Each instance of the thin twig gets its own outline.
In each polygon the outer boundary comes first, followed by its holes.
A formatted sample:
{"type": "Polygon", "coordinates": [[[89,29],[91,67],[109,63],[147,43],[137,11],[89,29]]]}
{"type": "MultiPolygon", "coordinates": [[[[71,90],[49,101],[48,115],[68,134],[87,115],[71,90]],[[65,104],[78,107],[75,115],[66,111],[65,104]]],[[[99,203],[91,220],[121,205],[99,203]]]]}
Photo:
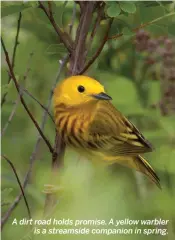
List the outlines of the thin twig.
{"type": "Polygon", "coordinates": [[[106,31],[104,38],[100,46],[97,51],[94,55],[89,61],[85,67],[77,74],[81,74],[80,75],[82,74],[91,66],[98,57],[103,49],[104,46],[108,39],[108,35],[113,21],[113,18],[111,18],[106,31]]]}
{"type": "MultiPolygon", "coordinates": [[[[21,183],[17,173],[16,170],[16,169],[13,164],[5,155],[1,155],[9,164],[11,167],[14,173],[18,183],[21,190],[21,193],[24,199],[26,207],[27,207],[28,215],[29,219],[31,219],[31,214],[28,202],[24,192],[24,190],[21,183]]],[[[6,218],[6,214],[8,214],[8,212],[6,212],[5,216],[3,216],[1,223],[1,228],[3,228],[5,221],[4,221],[6,218]]]]}
{"type": "Polygon", "coordinates": [[[92,1],[86,1],[80,2],[81,1],[77,2],[80,4],[81,2],[81,11],[79,23],[76,33],[76,37],[74,46],[75,48],[73,52],[72,53],[70,61],[70,74],[72,75],[76,75],[84,68],[86,56],[86,42],[88,34],[89,29],[92,21],[93,15],[94,10],[96,5],[96,2],[92,1]]]}
{"type": "MultiPolygon", "coordinates": [[[[174,12],[167,14],[161,17],[155,19],[149,22],[142,24],[138,27],[131,30],[132,32],[136,32],[141,29],[150,25],[167,17],[169,17],[175,15],[175,12],[174,12]]],[[[121,33],[120,33],[115,35],[114,35],[110,37],[108,37],[108,40],[115,39],[117,39],[125,34],[121,33]]]]}
{"type": "Polygon", "coordinates": [[[72,31],[74,23],[76,16],[76,4],[74,1],[74,5],[73,10],[71,23],[69,25],[69,35],[71,36],[72,35],[72,31]]]}
{"type": "Polygon", "coordinates": [[[52,16],[52,6],[51,1],[48,1],[48,6],[50,17],[52,16]]]}
{"type": "MultiPolygon", "coordinates": [[[[32,233],[33,233],[35,228],[37,227],[35,226],[34,226],[30,229],[31,230],[27,232],[24,236],[20,238],[20,240],[24,240],[29,239],[30,240],[31,238],[30,237],[32,233]]],[[[53,211],[56,211],[56,208],[58,204],[58,201],[53,207],[52,211],[50,212],[49,213],[49,214],[45,216],[45,219],[47,219],[51,216],[53,216],[51,215],[55,212],[53,211]]]]}
{"type": "MultiPolygon", "coordinates": [[[[12,68],[14,68],[15,64],[15,60],[17,47],[19,43],[18,38],[19,40],[19,35],[21,22],[22,16],[21,11],[19,14],[17,27],[17,31],[15,39],[15,43],[13,51],[12,60],[12,68]]],[[[9,80],[10,82],[10,79],[9,80]]]]}
{"type": "MultiPolygon", "coordinates": [[[[56,133],[55,140],[55,144],[54,148],[55,150],[55,154],[53,154],[52,159],[52,173],[51,177],[52,181],[52,184],[55,184],[57,178],[56,177],[58,174],[58,168],[63,167],[63,162],[65,151],[65,144],[62,140],[60,136],[59,136],[57,132],[56,133]],[[58,162],[58,158],[59,156],[59,160],[58,162]]],[[[45,202],[44,211],[44,216],[48,215],[52,210],[53,207],[56,203],[57,202],[56,195],[55,193],[62,188],[57,187],[54,187],[54,185],[51,185],[52,188],[49,191],[46,189],[47,190],[45,202]],[[55,190],[57,191],[52,191],[55,190]]]]}
{"type": "Polygon", "coordinates": [[[98,14],[93,27],[90,37],[88,41],[89,43],[87,49],[87,54],[89,50],[90,49],[95,35],[98,27],[100,23],[102,16],[104,12],[103,12],[105,4],[103,2],[99,7],[99,11],[96,13],[98,14]]]}
{"type": "Polygon", "coordinates": [[[42,104],[39,102],[40,101],[36,99],[27,89],[23,89],[23,91],[35,101],[45,110],[54,124],[55,124],[55,122],[52,115],[51,114],[47,109],[47,107],[46,107],[42,104]]]}
{"type": "Polygon", "coordinates": [[[39,6],[44,12],[48,18],[55,30],[58,35],[68,51],[71,53],[73,46],[72,41],[70,37],[66,32],[62,31],[56,23],[54,19],[52,10],[51,6],[51,2],[49,2],[49,10],[47,10],[47,9],[42,2],[43,1],[38,1],[39,5],[39,6]]]}
{"type": "MultiPolygon", "coordinates": [[[[56,131],[55,143],[53,155],[52,153],[52,173],[54,172],[55,173],[55,171],[58,167],[59,164],[61,164],[62,155],[64,155],[64,148],[63,144],[61,147],[61,140],[59,136],[56,131]],[[60,160],[58,163],[58,156],[60,160]],[[59,142],[60,144],[60,145],[58,144],[59,142]]],[[[44,216],[48,214],[52,208],[55,202],[55,197],[54,193],[52,194],[46,194],[45,204],[44,211],[44,216]]],[[[58,71],[57,75],[51,90],[50,94],[49,107],[50,105],[51,99],[53,94],[53,90],[54,90],[59,79],[61,74],[62,70],[64,67],[69,57],[69,55],[68,55],[64,57],[63,60],[60,61],[61,63],[60,67],[58,71]]],[[[52,175],[52,178],[54,178],[55,174],[54,175],[54,176],[52,175]]]]}
{"type": "MultiPolygon", "coordinates": [[[[20,95],[23,95],[23,89],[22,92],[20,87],[20,94],[15,102],[15,104],[7,121],[7,122],[1,132],[1,137],[2,137],[7,129],[13,118],[16,111],[18,105],[20,101],[20,95]]],[[[33,55],[33,53],[31,53],[30,56],[28,63],[28,66],[23,78],[24,83],[25,82],[30,71],[30,61],[33,55]]]]}
{"type": "MultiPolygon", "coordinates": [[[[19,40],[19,35],[21,22],[22,16],[21,11],[19,14],[17,28],[15,40],[13,51],[12,60],[12,69],[14,69],[15,63],[16,54],[17,50],[17,47],[19,43],[18,38],[19,40]]],[[[1,107],[2,107],[6,100],[6,95],[7,97],[8,92],[5,92],[2,98],[1,103],[1,107]]],[[[9,74],[8,84],[9,84],[11,80],[11,76],[9,74]]]]}
{"type": "MultiPolygon", "coordinates": [[[[63,24],[64,14],[65,11],[64,11],[68,2],[67,0],[65,1],[64,2],[62,8],[63,8],[61,16],[61,24],[63,32],[65,32],[63,24]]],[[[70,37],[71,39],[71,36],[70,37]]]]}
{"type": "Polygon", "coordinates": [[[3,40],[1,36],[1,41],[4,52],[6,57],[6,61],[9,68],[10,73],[13,81],[14,81],[16,89],[17,89],[18,93],[20,96],[20,99],[22,104],[32,121],[42,137],[48,147],[50,152],[53,153],[53,149],[49,141],[46,137],[43,132],[40,128],[37,122],[32,114],[28,108],[23,98],[20,94],[20,90],[19,85],[14,74],[11,63],[9,57],[8,53],[7,51],[3,40]]]}
{"type": "Polygon", "coordinates": [[[15,104],[13,108],[7,121],[1,132],[1,138],[5,133],[5,132],[7,129],[13,118],[17,108],[20,101],[20,97],[18,95],[17,101],[16,99],[15,104]]]}
{"type": "Polygon", "coordinates": [[[27,68],[25,72],[23,77],[23,81],[25,81],[27,79],[28,75],[31,70],[30,65],[31,65],[31,61],[34,54],[35,53],[31,52],[29,58],[27,65],[27,68]]]}

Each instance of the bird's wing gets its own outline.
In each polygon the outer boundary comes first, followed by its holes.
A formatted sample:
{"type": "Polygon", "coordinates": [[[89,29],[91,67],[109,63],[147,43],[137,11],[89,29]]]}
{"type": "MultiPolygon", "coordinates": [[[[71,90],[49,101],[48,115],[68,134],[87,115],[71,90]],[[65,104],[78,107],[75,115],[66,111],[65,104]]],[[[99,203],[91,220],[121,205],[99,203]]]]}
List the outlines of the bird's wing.
{"type": "Polygon", "coordinates": [[[144,137],[135,126],[120,113],[111,103],[107,101],[103,101],[97,109],[93,119],[89,125],[88,132],[88,146],[93,150],[98,150],[104,153],[112,156],[129,155],[136,155],[141,153],[148,152],[152,151],[152,146],[144,137]]]}

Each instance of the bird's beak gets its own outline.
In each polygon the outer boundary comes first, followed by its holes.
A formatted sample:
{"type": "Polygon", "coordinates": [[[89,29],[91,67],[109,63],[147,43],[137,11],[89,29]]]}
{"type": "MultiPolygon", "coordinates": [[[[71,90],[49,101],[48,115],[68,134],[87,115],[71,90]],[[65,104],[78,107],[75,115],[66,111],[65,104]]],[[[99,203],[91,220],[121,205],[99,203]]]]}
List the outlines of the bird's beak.
{"type": "Polygon", "coordinates": [[[92,94],[91,96],[99,100],[112,100],[112,98],[110,96],[103,92],[102,92],[98,94],[92,94]]]}

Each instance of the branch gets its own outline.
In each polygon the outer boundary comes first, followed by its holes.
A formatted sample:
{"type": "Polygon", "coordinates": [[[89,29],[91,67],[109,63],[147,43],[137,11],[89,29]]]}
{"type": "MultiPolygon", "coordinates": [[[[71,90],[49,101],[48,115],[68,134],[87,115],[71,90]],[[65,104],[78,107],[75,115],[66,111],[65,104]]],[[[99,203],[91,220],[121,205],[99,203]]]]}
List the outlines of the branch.
{"type": "MultiPolygon", "coordinates": [[[[62,163],[62,161],[64,154],[65,150],[65,146],[61,139],[57,133],[57,130],[56,132],[55,143],[54,150],[52,156],[52,173],[55,173],[51,176],[53,180],[54,179],[56,171],[62,163]]],[[[50,212],[52,208],[55,204],[55,194],[53,193],[47,193],[46,195],[44,211],[44,216],[45,216],[50,212]]],[[[59,69],[55,80],[50,93],[50,103],[52,98],[53,92],[60,77],[62,70],[64,67],[69,57],[69,55],[66,55],[61,62],[60,68],[59,69]]]]}
{"type": "Polygon", "coordinates": [[[87,64],[78,74],[80,74],[80,75],[84,73],[94,62],[98,57],[103,49],[104,46],[108,39],[109,32],[113,21],[113,18],[111,18],[106,32],[103,40],[100,46],[97,51],[94,55],[89,61],[87,64]]]}
{"type": "Polygon", "coordinates": [[[72,51],[73,45],[72,41],[70,37],[66,32],[62,31],[56,23],[54,19],[51,5],[51,2],[48,2],[49,6],[49,10],[47,10],[47,9],[42,2],[43,1],[38,1],[39,5],[39,6],[44,12],[48,18],[53,27],[59,36],[61,40],[65,46],[66,48],[69,52],[70,54],[72,51]]]}
{"type": "Polygon", "coordinates": [[[48,6],[50,18],[52,15],[52,5],[50,1],[48,1],[48,6]]]}
{"type": "MultiPolygon", "coordinates": [[[[1,132],[1,137],[2,137],[7,129],[13,118],[16,111],[18,105],[20,101],[20,96],[18,96],[17,101],[16,99],[15,104],[7,121],[7,122],[1,132]]],[[[30,71],[30,67],[28,66],[25,74],[24,75],[23,79],[24,81],[26,80],[28,75],[30,71]]],[[[30,64],[30,60],[33,55],[33,52],[32,54],[31,52],[29,61],[28,65],[30,65],[29,62],[30,64]]],[[[20,95],[23,95],[23,92],[24,90],[21,91],[21,88],[20,91],[20,95]]]]}
{"type": "MultiPolygon", "coordinates": [[[[20,11],[19,15],[17,27],[17,31],[15,39],[15,43],[13,51],[12,60],[12,68],[14,68],[15,64],[15,60],[17,47],[19,43],[18,41],[20,29],[22,15],[20,11]]],[[[11,77],[9,77],[9,82],[11,79],[11,77]]]]}
{"type": "MultiPolygon", "coordinates": [[[[12,60],[12,68],[13,70],[15,65],[15,61],[16,55],[17,47],[19,43],[18,41],[19,37],[20,28],[22,15],[21,12],[19,14],[17,28],[15,40],[13,51],[12,60]]],[[[2,98],[1,103],[1,107],[2,107],[6,100],[6,95],[7,97],[8,92],[5,92],[2,98]]],[[[11,76],[9,74],[8,84],[9,84],[11,80],[11,76]]]]}
{"type": "MultiPolygon", "coordinates": [[[[51,176],[52,180],[52,184],[55,183],[56,177],[58,174],[58,168],[62,167],[63,166],[63,162],[65,151],[65,147],[66,147],[60,136],[56,132],[54,151],[55,149],[55,152],[52,157],[52,174],[51,176]],[[59,162],[58,160],[59,158],[59,162]]],[[[56,193],[62,188],[56,187],[53,185],[46,185],[47,188],[45,192],[46,192],[46,196],[44,210],[44,216],[48,215],[52,210],[53,207],[56,203],[56,193]]]]}
{"type": "Polygon", "coordinates": [[[20,101],[20,97],[18,95],[17,101],[16,99],[15,104],[13,108],[7,121],[4,127],[1,132],[1,139],[2,137],[5,133],[5,132],[7,129],[13,118],[16,111],[18,105],[20,101]]]}
{"type": "Polygon", "coordinates": [[[104,7],[105,5],[103,1],[101,5],[99,5],[99,11],[96,13],[98,14],[94,25],[89,39],[89,44],[87,48],[87,54],[91,46],[95,35],[98,27],[102,18],[103,13],[104,15],[103,9],[104,11],[104,7]]]}
{"type": "MultiPolygon", "coordinates": [[[[34,154],[36,149],[37,149],[37,147],[39,143],[38,139],[37,142],[35,146],[32,154],[30,158],[30,165],[28,170],[25,176],[22,188],[23,188],[24,191],[28,183],[32,169],[34,163],[35,157],[36,154],[34,154]]],[[[16,208],[23,196],[22,191],[15,199],[13,203],[10,206],[2,220],[3,224],[2,225],[4,226],[10,216],[15,208],[16,208]]],[[[41,137],[40,138],[41,140],[41,137]]]]}
{"type": "MultiPolygon", "coordinates": [[[[31,219],[31,214],[30,210],[25,194],[19,178],[15,168],[13,164],[5,155],[1,155],[1,157],[2,157],[8,162],[12,169],[14,173],[18,183],[21,190],[21,195],[23,196],[25,203],[25,204],[27,208],[29,219],[31,219]]],[[[2,229],[6,221],[6,219],[8,219],[10,215],[11,214],[10,209],[6,212],[5,216],[3,216],[1,223],[1,229],[2,229]]]]}
{"type": "Polygon", "coordinates": [[[86,41],[88,33],[92,19],[93,15],[94,7],[95,9],[96,2],[90,1],[82,1],[84,2],[79,2],[79,3],[81,7],[81,13],[80,20],[76,34],[75,47],[75,49],[72,53],[70,61],[70,73],[73,75],[75,75],[79,73],[82,68],[83,68],[85,63],[86,49],[86,41]]]}
{"type": "Polygon", "coordinates": [[[11,63],[9,57],[8,53],[5,46],[3,39],[1,37],[1,41],[4,52],[6,57],[6,61],[9,68],[10,74],[15,84],[15,86],[20,97],[21,102],[26,111],[34,124],[37,129],[45,142],[48,147],[50,152],[53,153],[53,149],[50,143],[46,137],[45,136],[43,132],[40,128],[38,124],[30,111],[27,106],[23,98],[23,96],[21,96],[20,91],[19,85],[14,74],[11,63]]]}
{"type": "Polygon", "coordinates": [[[72,31],[74,23],[76,16],[76,4],[74,1],[74,5],[73,10],[71,23],[69,25],[69,35],[71,36],[72,35],[72,31]]]}
{"type": "MultiPolygon", "coordinates": [[[[167,17],[169,17],[175,15],[175,12],[171,12],[173,13],[170,13],[158,18],[146,23],[142,24],[138,27],[131,30],[132,32],[136,32],[141,29],[150,25],[167,17]]],[[[108,38],[108,40],[115,39],[119,38],[119,37],[123,36],[123,33],[118,33],[120,34],[114,35],[108,38]]]]}
{"type": "Polygon", "coordinates": [[[54,124],[55,124],[55,122],[52,115],[51,114],[48,110],[47,107],[46,107],[42,104],[39,102],[40,101],[36,99],[27,89],[23,89],[23,91],[35,101],[45,110],[54,124]]]}

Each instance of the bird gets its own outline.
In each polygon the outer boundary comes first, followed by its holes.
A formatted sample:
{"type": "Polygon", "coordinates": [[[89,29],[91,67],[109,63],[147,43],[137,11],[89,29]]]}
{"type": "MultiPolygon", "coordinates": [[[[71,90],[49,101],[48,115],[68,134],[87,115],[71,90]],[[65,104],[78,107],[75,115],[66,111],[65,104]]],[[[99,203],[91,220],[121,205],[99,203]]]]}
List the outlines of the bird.
{"type": "Polygon", "coordinates": [[[133,124],[111,103],[112,97],[107,94],[102,84],[95,79],[88,76],[80,75],[68,77],[59,83],[54,90],[53,98],[55,125],[60,136],[66,145],[73,148],[76,151],[92,159],[98,159],[102,162],[109,164],[117,163],[131,168],[144,174],[161,189],[159,178],[149,163],[141,155],[145,153],[153,151],[153,148],[151,144],[133,124]]]}

